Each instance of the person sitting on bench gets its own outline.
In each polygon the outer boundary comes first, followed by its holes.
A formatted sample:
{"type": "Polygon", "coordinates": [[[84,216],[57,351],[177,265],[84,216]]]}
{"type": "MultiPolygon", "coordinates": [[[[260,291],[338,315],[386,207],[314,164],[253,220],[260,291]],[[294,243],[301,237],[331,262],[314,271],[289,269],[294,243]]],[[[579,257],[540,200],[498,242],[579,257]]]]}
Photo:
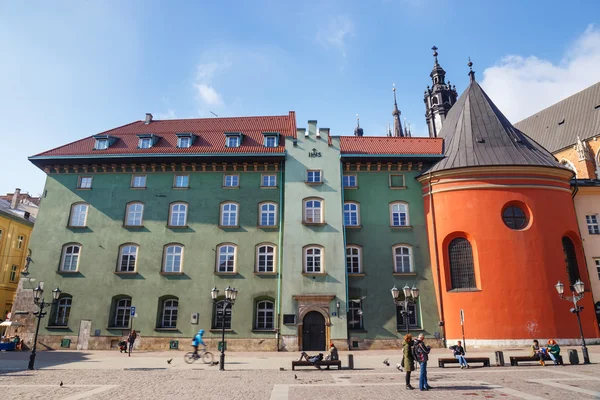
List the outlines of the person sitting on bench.
{"type": "Polygon", "coordinates": [[[545,366],[544,355],[544,349],[539,346],[539,344],[538,340],[533,340],[533,345],[532,343],[530,357],[534,358],[539,359],[540,363],[540,365],[545,366]]]}
{"type": "Polygon", "coordinates": [[[559,346],[554,339],[549,339],[547,345],[547,355],[551,358],[555,365],[558,365],[558,361],[560,354],[560,348],[559,346]]]}
{"type": "Polygon", "coordinates": [[[461,369],[466,368],[470,368],[465,358],[465,351],[461,344],[462,344],[460,340],[459,342],[458,340],[457,345],[452,346],[451,345],[449,349],[453,351],[453,354],[455,358],[459,361],[460,367],[461,369]]]}
{"type": "Polygon", "coordinates": [[[310,356],[305,352],[303,351],[298,361],[302,361],[303,359],[309,362],[317,367],[319,369],[320,369],[320,365],[315,365],[318,362],[323,361],[324,357],[322,353],[317,354],[319,355],[314,356],[310,356]]]}
{"type": "Polygon", "coordinates": [[[339,360],[338,350],[337,349],[333,343],[331,343],[330,346],[330,353],[326,356],[325,360],[328,360],[335,361],[339,360]]]}

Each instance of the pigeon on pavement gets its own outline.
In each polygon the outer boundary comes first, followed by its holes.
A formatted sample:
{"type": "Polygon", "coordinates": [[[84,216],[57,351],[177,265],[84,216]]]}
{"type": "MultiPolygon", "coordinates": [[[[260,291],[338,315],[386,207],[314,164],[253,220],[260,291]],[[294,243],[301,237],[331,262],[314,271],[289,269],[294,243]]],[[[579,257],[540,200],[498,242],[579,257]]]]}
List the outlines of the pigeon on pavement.
{"type": "Polygon", "coordinates": [[[388,366],[390,365],[388,360],[390,359],[387,358],[383,361],[383,365],[384,363],[387,367],[388,366]]]}
{"type": "Polygon", "coordinates": [[[170,359],[166,361],[168,362],[166,363],[170,364],[171,364],[171,363],[173,359],[170,359]]]}
{"type": "Polygon", "coordinates": [[[61,388],[63,386],[63,382],[61,381],[59,385],[61,388]]]}

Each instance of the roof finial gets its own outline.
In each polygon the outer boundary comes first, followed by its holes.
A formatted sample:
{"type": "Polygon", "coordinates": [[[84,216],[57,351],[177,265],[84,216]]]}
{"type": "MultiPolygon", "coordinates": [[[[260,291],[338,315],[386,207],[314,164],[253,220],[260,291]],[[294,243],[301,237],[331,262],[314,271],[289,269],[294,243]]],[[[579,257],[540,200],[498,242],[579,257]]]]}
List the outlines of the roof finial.
{"type": "Polygon", "coordinates": [[[357,124],[357,128],[358,128],[360,127],[359,122],[359,118],[360,120],[359,115],[360,114],[356,114],[357,124]]]}
{"type": "Polygon", "coordinates": [[[438,54],[437,52],[438,48],[434,45],[431,49],[433,50],[433,54],[436,66],[438,64],[438,60],[437,58],[438,54]]]}
{"type": "Polygon", "coordinates": [[[356,114],[357,124],[357,125],[354,131],[354,135],[358,137],[362,137],[364,133],[363,129],[361,127],[360,129],[359,118],[359,114],[356,114]]]}
{"type": "Polygon", "coordinates": [[[475,73],[472,68],[473,64],[469,56],[469,60],[468,64],[467,64],[470,69],[470,70],[468,74],[470,77],[470,81],[473,82],[475,81],[475,73]]]}

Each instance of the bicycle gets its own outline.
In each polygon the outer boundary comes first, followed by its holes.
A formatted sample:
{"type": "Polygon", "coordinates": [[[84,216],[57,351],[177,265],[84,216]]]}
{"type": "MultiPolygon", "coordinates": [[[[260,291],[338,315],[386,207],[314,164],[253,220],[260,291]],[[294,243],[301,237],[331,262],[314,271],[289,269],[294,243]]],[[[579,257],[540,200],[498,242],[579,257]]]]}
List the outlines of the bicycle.
{"type": "Polygon", "coordinates": [[[206,349],[203,349],[197,353],[191,352],[189,352],[184,355],[184,359],[186,363],[191,364],[195,362],[196,360],[200,359],[206,364],[213,364],[214,358],[213,354],[210,352],[206,351],[206,349]]]}

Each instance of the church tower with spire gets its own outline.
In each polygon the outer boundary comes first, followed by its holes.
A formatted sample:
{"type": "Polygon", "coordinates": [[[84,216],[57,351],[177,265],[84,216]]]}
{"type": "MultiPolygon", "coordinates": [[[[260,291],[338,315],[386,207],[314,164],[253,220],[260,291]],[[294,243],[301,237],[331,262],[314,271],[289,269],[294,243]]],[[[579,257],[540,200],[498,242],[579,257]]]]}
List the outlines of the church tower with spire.
{"type": "Polygon", "coordinates": [[[457,96],[456,87],[451,85],[449,81],[446,84],[445,77],[446,73],[438,62],[438,57],[437,47],[433,45],[434,66],[430,76],[432,80],[432,87],[428,86],[424,94],[424,101],[426,109],[426,120],[428,127],[430,137],[437,137],[442,127],[444,121],[451,107],[456,103],[458,95],[457,96]]]}
{"type": "Polygon", "coordinates": [[[402,129],[400,118],[401,113],[398,108],[396,98],[396,92],[395,83],[393,87],[394,101],[394,109],[392,113],[394,120],[394,129],[393,136],[396,137],[404,137],[404,133],[402,129]]]}

